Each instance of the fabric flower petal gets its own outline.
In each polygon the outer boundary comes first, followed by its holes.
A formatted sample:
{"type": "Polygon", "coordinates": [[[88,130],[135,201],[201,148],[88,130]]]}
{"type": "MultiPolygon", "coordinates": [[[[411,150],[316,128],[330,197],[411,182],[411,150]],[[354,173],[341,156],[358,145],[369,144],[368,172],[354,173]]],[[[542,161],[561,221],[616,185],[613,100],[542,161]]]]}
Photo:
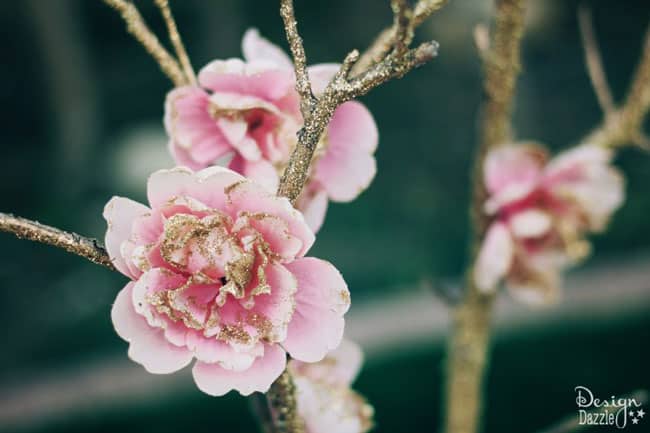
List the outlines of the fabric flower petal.
{"type": "Polygon", "coordinates": [[[296,309],[289,325],[287,337],[283,344],[285,348],[293,358],[306,362],[315,362],[319,361],[331,350],[335,349],[340,344],[343,334],[344,322],[343,315],[348,310],[350,303],[349,291],[345,282],[336,268],[328,262],[318,259],[309,257],[296,260],[285,265],[298,280],[298,290],[296,294],[296,309]]]}
{"type": "Polygon", "coordinates": [[[260,35],[259,31],[255,28],[250,28],[245,33],[242,40],[242,50],[245,60],[249,62],[258,61],[266,61],[274,64],[283,69],[293,70],[293,63],[287,54],[279,47],[260,35]]]}
{"type": "Polygon", "coordinates": [[[336,110],[327,130],[327,141],[325,153],[316,162],[315,177],[323,186],[332,200],[344,202],[352,200],[368,187],[376,173],[376,163],[373,154],[376,148],[378,140],[378,134],[376,125],[370,113],[362,104],[352,100],[342,105],[336,110]]]}
{"type": "Polygon", "coordinates": [[[283,372],[286,365],[286,352],[276,345],[267,345],[264,349],[264,355],[256,359],[250,368],[242,372],[226,369],[217,364],[210,364],[198,361],[192,371],[194,379],[198,387],[207,394],[214,396],[222,396],[232,390],[236,390],[245,396],[249,395],[254,392],[267,392],[271,385],[283,372]]]}
{"type": "Polygon", "coordinates": [[[143,205],[129,199],[115,196],[106,204],[103,214],[104,219],[107,221],[108,227],[105,238],[105,245],[110,258],[115,267],[123,274],[128,277],[133,278],[137,277],[127,265],[125,259],[122,255],[122,245],[130,238],[133,223],[136,219],[149,213],[150,209],[143,205]]]}
{"type": "Polygon", "coordinates": [[[476,285],[482,292],[488,293],[494,291],[500,279],[505,276],[512,263],[513,257],[513,246],[512,239],[505,225],[501,223],[494,223],[488,230],[478,255],[474,268],[474,281],[476,285]]]}
{"type": "Polygon", "coordinates": [[[132,300],[135,283],[128,283],[118,295],[111,311],[111,315],[114,326],[119,336],[130,343],[128,354],[132,360],[144,366],[148,372],[156,374],[167,374],[182,369],[192,361],[192,353],[185,348],[177,347],[166,340],[163,329],[150,327],[143,316],[136,313],[132,300]]]}

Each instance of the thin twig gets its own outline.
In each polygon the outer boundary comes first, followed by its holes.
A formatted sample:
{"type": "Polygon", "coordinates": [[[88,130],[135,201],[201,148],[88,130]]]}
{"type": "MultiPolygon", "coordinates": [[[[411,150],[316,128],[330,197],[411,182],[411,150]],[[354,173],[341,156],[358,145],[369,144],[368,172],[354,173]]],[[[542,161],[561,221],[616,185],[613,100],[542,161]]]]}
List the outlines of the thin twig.
{"type": "Polygon", "coordinates": [[[69,252],[85,258],[93,263],[101,265],[115,271],[116,270],[103,246],[97,240],[84,237],[75,233],[66,232],[56,228],[23,218],[4,213],[0,213],[0,231],[3,231],[14,234],[16,237],[54,246],[65,250],[69,252]]]}
{"type": "MultiPolygon", "coordinates": [[[[288,197],[292,203],[297,199],[306,180],[314,151],[335,110],[340,104],[365,94],[372,89],[393,78],[399,78],[412,69],[432,59],[437,53],[438,44],[434,41],[426,42],[415,48],[386,54],[384,58],[350,78],[359,58],[358,50],[354,50],[347,55],[339,71],[317,99],[313,96],[306,69],[306,58],[300,37],[297,30],[292,0],[281,0],[281,14],[285,25],[285,29],[294,59],[297,84],[301,99],[301,106],[303,113],[309,113],[305,116],[303,126],[298,134],[298,143],[293,151],[280,183],[278,195],[288,197]]],[[[409,32],[404,32],[402,43],[410,41],[409,32]]]]}
{"type": "MultiPolygon", "coordinates": [[[[393,48],[397,29],[394,22],[392,26],[385,29],[378,35],[370,46],[361,54],[359,59],[352,70],[350,75],[355,76],[368,68],[372,65],[381,61],[393,48]]],[[[424,22],[429,17],[434,13],[442,8],[450,0],[419,0],[413,9],[413,15],[410,27],[414,30],[424,22]]]]}
{"type": "Polygon", "coordinates": [[[408,47],[412,39],[413,35],[412,21],[413,17],[413,11],[409,8],[409,4],[407,0],[391,0],[391,6],[394,17],[394,22],[393,26],[395,29],[394,44],[394,51],[397,55],[403,53],[408,47]]]}
{"type": "MultiPolygon", "coordinates": [[[[490,149],[504,144],[510,139],[511,127],[511,115],[516,81],[520,68],[520,47],[524,26],[524,0],[496,0],[495,23],[488,49],[482,56],[484,63],[484,83],[485,99],[482,105],[479,145],[476,153],[473,183],[474,188],[471,207],[473,235],[471,264],[488,224],[482,211],[486,193],[483,183],[483,160],[490,149]]],[[[483,380],[486,368],[491,314],[493,297],[482,294],[473,283],[471,267],[467,274],[467,289],[461,302],[455,309],[453,319],[453,329],[448,348],[445,429],[446,433],[473,433],[478,432],[481,410],[483,380]]]]}
{"type": "Polygon", "coordinates": [[[588,74],[590,79],[600,106],[606,117],[615,111],[615,107],[612,95],[606,77],[598,45],[593,26],[593,17],[590,9],[581,5],[578,9],[578,21],[584,49],[585,58],[588,74]]]}
{"type": "Polygon", "coordinates": [[[646,31],[642,47],[641,58],[637,67],[625,100],[622,106],[616,110],[598,127],[583,139],[581,142],[611,148],[619,147],[628,144],[635,144],[641,147],[647,147],[649,140],[645,136],[642,129],[644,119],[650,109],[650,25],[646,31]]]}
{"type": "Polygon", "coordinates": [[[127,25],[127,29],[135,38],[157,62],[162,70],[174,84],[176,86],[181,86],[187,84],[187,80],[177,60],[163,47],[158,39],[148,27],[136,7],[129,0],[102,0],[108,5],[118,11],[127,25]]]}
{"type": "Polygon", "coordinates": [[[155,0],[155,4],[159,8],[167,27],[170,40],[175,49],[176,55],[182,67],[185,77],[190,84],[196,84],[196,76],[181,38],[174,18],[169,5],[169,0],[155,0]]]}

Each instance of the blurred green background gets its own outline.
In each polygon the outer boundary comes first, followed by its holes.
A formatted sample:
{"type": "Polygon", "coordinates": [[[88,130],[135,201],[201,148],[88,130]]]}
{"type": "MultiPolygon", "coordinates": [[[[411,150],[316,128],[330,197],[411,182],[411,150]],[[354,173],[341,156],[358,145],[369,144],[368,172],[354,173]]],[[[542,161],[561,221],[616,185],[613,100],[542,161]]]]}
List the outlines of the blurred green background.
{"type": "MultiPolygon", "coordinates": [[[[379,124],[378,175],[371,187],[353,204],[332,204],[312,254],[333,261],[345,275],[354,298],[347,329],[367,350],[368,362],[356,385],[377,409],[377,432],[405,433],[438,431],[441,420],[445,337],[448,332],[448,310],[439,294],[457,295],[467,239],[468,174],[476,135],[477,108],[481,95],[480,66],[472,40],[473,26],[489,20],[490,0],[454,1],[419,30],[418,37],[440,41],[440,57],[401,80],[389,83],[364,98],[379,124]]],[[[163,99],[171,85],[139,45],[130,38],[117,14],[97,0],[27,0],[0,2],[0,27],[3,31],[0,101],[2,114],[0,176],[1,210],[102,239],[105,228],[100,212],[114,193],[143,201],[146,175],[155,169],[171,166],[162,125],[163,99]]],[[[113,332],[108,312],[125,279],[59,250],[0,235],[0,313],[3,325],[0,365],[0,432],[253,432],[256,428],[245,399],[233,394],[217,399],[200,394],[187,374],[151,376],[126,359],[126,344],[113,332]]],[[[650,217],[650,155],[630,148],[619,155],[616,164],[626,172],[628,201],[615,217],[609,231],[595,239],[596,255],[567,282],[565,304],[531,312],[504,299],[498,310],[485,418],[487,432],[536,432],[565,416],[577,415],[572,388],[580,384],[605,397],[650,387],[650,217]]],[[[576,17],[577,0],[531,0],[515,116],[517,137],[537,139],[557,150],[575,143],[602,119],[585,71],[576,17]]],[[[269,39],[286,47],[276,2],[256,0],[188,0],[171,2],[195,68],[213,59],[240,56],[240,37],[248,27],[257,27],[269,39]]],[[[387,1],[356,0],[306,1],[295,2],[308,55],[312,63],[340,60],[352,47],[364,48],[391,19],[387,1]]],[[[619,100],[624,96],[650,16],[648,0],[604,1],[589,1],[612,89],[619,100]]],[[[149,1],[137,0],[138,5],[153,29],[163,36],[163,25],[149,1]]],[[[649,432],[650,419],[632,429],[649,432]]]]}

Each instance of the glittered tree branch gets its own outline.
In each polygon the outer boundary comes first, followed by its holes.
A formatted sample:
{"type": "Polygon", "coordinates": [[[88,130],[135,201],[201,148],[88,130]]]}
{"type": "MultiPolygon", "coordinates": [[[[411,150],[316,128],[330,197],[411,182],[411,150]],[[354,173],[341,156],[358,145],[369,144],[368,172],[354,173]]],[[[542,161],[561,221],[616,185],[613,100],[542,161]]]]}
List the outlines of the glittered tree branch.
{"type": "MultiPolygon", "coordinates": [[[[486,193],[483,183],[483,161],[488,151],[507,142],[511,133],[511,115],[516,81],[520,68],[520,47],[524,26],[524,0],[497,0],[493,33],[489,44],[483,44],[484,89],[485,93],[480,124],[480,137],[475,159],[471,211],[473,235],[472,244],[472,264],[487,225],[483,209],[486,193]]],[[[467,275],[467,287],[463,298],[453,312],[453,328],[448,347],[445,428],[446,433],[474,433],[478,431],[481,413],[482,389],[486,365],[493,296],[484,294],[475,286],[470,265],[467,275]]]]}
{"type": "MultiPolygon", "coordinates": [[[[352,69],[351,75],[355,76],[367,69],[372,65],[381,61],[394,47],[399,25],[397,18],[391,27],[386,28],[380,33],[367,50],[362,53],[352,69]]],[[[416,4],[412,11],[412,16],[410,24],[412,32],[434,13],[443,7],[449,0],[419,0],[416,4]]]]}
{"type": "Polygon", "coordinates": [[[314,151],[336,108],[343,103],[367,93],[374,88],[393,78],[399,78],[414,68],[423,64],[435,57],[438,45],[435,41],[426,42],[415,48],[409,49],[413,24],[413,20],[409,18],[413,13],[404,2],[393,2],[398,27],[405,27],[406,31],[400,30],[400,41],[392,41],[396,49],[386,54],[377,62],[369,66],[353,76],[352,71],[360,56],[357,50],[351,51],[344,60],[338,72],[318,97],[314,96],[306,67],[306,56],[298,30],[292,0],[281,0],[280,10],[295,66],[296,80],[296,89],[301,98],[301,108],[303,115],[304,124],[298,134],[298,143],[291,156],[280,183],[278,195],[287,197],[293,203],[298,197],[306,180],[314,151]]]}
{"type": "MultiPolygon", "coordinates": [[[[165,49],[156,36],[148,27],[135,5],[130,0],[102,0],[108,5],[113,8],[120,14],[127,25],[127,30],[146,50],[156,61],[165,75],[172,81],[175,86],[181,86],[191,82],[191,76],[187,76],[178,61],[165,49]]],[[[181,54],[184,53],[176,27],[168,7],[167,1],[156,0],[157,5],[160,7],[167,25],[170,32],[170,38],[178,53],[178,48],[181,47],[181,54]]],[[[181,56],[181,62],[187,61],[186,71],[190,61],[185,59],[181,56]]]]}
{"type": "MultiPolygon", "coordinates": [[[[611,111],[607,112],[603,123],[584,138],[582,142],[610,148],[615,148],[629,144],[634,144],[650,151],[650,141],[642,130],[643,121],[650,108],[650,25],[646,31],[642,47],[641,58],[637,67],[626,97],[622,106],[617,107],[612,103],[611,111]]],[[[607,84],[596,84],[593,80],[595,91],[598,95],[599,88],[607,84]]],[[[588,70],[593,76],[592,67],[588,65],[588,70]]],[[[586,45],[585,50],[591,49],[586,45]]]]}
{"type": "Polygon", "coordinates": [[[0,231],[11,233],[21,239],[25,239],[57,247],[63,249],[68,252],[82,257],[92,262],[106,267],[114,271],[116,270],[111,261],[103,245],[94,239],[84,237],[75,233],[66,232],[56,228],[23,218],[4,213],[0,213],[0,231]]]}
{"type": "Polygon", "coordinates": [[[591,10],[584,6],[580,6],[578,10],[578,21],[584,49],[585,59],[589,76],[597,98],[605,116],[609,116],[615,109],[612,95],[608,84],[594,30],[593,25],[591,10]]]}

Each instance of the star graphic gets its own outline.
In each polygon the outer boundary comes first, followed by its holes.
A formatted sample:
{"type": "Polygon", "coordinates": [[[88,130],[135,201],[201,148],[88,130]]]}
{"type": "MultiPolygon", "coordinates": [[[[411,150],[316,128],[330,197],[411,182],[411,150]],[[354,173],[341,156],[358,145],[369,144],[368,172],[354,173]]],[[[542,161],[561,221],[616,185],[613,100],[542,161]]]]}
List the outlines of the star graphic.
{"type": "Polygon", "coordinates": [[[644,410],[642,409],[641,409],[637,411],[637,415],[639,418],[643,418],[645,414],[644,410]]]}
{"type": "Polygon", "coordinates": [[[628,414],[630,417],[634,417],[634,413],[631,409],[628,413],[628,414]]]}
{"type": "Polygon", "coordinates": [[[638,424],[638,420],[639,422],[638,418],[632,418],[632,420],[631,420],[633,424],[638,424]]]}

